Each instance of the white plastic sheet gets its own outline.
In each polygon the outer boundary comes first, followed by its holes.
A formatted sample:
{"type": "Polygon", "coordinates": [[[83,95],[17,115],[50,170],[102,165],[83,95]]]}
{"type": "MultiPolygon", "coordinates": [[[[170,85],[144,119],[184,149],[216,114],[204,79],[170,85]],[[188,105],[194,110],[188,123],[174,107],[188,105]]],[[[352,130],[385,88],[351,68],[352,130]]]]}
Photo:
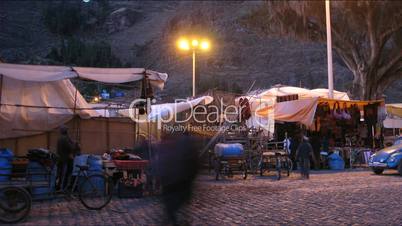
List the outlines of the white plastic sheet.
{"type": "Polygon", "coordinates": [[[0,63],[0,74],[5,76],[11,78],[23,81],[42,82],[56,81],[61,80],[80,77],[86,79],[108,83],[123,83],[141,80],[146,75],[153,85],[162,90],[168,76],[166,73],[161,73],[150,70],[146,70],[143,68],[103,68],[81,67],[50,66],[46,65],[32,65],[12,64],[0,63]]]}

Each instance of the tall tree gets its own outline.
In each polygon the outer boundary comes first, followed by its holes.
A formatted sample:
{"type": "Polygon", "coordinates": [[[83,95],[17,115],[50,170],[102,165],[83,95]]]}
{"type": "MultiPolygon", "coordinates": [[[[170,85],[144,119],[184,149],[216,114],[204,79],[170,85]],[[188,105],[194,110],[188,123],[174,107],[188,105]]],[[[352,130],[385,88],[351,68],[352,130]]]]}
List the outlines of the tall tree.
{"type": "MultiPolygon", "coordinates": [[[[354,75],[352,93],[356,98],[365,99],[373,99],[380,98],[387,87],[398,79],[402,79],[402,1],[331,1],[332,45],[334,49],[354,75]]],[[[326,42],[325,1],[268,1],[241,20],[245,26],[267,35],[289,36],[303,41],[311,41],[326,42]]]]}

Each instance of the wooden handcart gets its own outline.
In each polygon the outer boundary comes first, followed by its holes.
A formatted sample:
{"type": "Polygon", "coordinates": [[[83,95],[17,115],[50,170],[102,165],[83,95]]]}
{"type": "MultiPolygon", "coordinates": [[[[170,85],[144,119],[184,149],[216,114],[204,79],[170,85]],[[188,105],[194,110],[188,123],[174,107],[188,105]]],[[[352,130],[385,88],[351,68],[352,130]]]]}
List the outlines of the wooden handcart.
{"type": "Polygon", "coordinates": [[[259,163],[260,175],[261,176],[263,176],[265,172],[274,171],[276,172],[276,176],[277,180],[280,180],[282,176],[282,172],[285,171],[287,176],[290,176],[290,174],[293,168],[293,164],[291,160],[287,151],[282,148],[279,148],[279,145],[283,145],[283,142],[275,142],[273,143],[268,143],[267,147],[269,148],[267,149],[262,151],[259,163]]]}

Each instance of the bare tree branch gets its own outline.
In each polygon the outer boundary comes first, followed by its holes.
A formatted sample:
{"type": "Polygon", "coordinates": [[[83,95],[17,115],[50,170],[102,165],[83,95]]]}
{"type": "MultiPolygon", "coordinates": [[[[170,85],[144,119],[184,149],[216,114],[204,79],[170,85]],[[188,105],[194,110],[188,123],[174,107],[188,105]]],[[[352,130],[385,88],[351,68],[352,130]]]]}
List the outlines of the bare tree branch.
{"type": "MultiPolygon", "coordinates": [[[[354,94],[361,98],[375,98],[377,90],[382,90],[393,81],[401,77],[402,48],[400,30],[402,26],[402,2],[380,1],[332,1],[331,6],[331,16],[333,40],[333,47],[354,75],[353,86],[361,89],[353,89],[354,94]]],[[[248,24],[260,30],[262,28],[283,36],[293,37],[299,40],[304,40],[325,42],[326,38],[324,1],[268,1],[267,8],[261,7],[251,14],[248,24]]]]}
{"type": "Polygon", "coordinates": [[[384,76],[388,74],[391,69],[395,66],[402,64],[402,52],[399,52],[396,56],[392,58],[389,62],[378,70],[379,75],[384,76]]]}

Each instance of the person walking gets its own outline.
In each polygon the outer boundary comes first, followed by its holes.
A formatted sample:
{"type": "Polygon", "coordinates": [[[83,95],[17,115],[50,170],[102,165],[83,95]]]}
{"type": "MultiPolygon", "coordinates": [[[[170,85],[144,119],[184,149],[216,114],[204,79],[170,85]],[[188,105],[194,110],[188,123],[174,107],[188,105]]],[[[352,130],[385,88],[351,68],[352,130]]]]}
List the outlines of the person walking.
{"type": "MultiPolygon", "coordinates": [[[[182,225],[187,223],[178,220],[177,215],[178,211],[187,203],[191,200],[193,192],[193,183],[197,175],[199,163],[198,154],[202,144],[199,139],[196,138],[187,133],[180,134],[173,134],[169,137],[165,137],[164,140],[154,149],[158,154],[158,159],[154,162],[157,173],[161,180],[162,188],[162,194],[161,198],[162,203],[165,208],[165,212],[168,218],[166,224],[173,225],[182,225]]],[[[182,219],[185,221],[188,219],[182,219]]]]}
{"type": "Polygon", "coordinates": [[[301,177],[304,179],[309,179],[310,161],[310,156],[313,152],[313,150],[308,138],[309,137],[304,136],[303,137],[302,141],[297,150],[297,159],[300,165],[301,171],[301,177]]]}

